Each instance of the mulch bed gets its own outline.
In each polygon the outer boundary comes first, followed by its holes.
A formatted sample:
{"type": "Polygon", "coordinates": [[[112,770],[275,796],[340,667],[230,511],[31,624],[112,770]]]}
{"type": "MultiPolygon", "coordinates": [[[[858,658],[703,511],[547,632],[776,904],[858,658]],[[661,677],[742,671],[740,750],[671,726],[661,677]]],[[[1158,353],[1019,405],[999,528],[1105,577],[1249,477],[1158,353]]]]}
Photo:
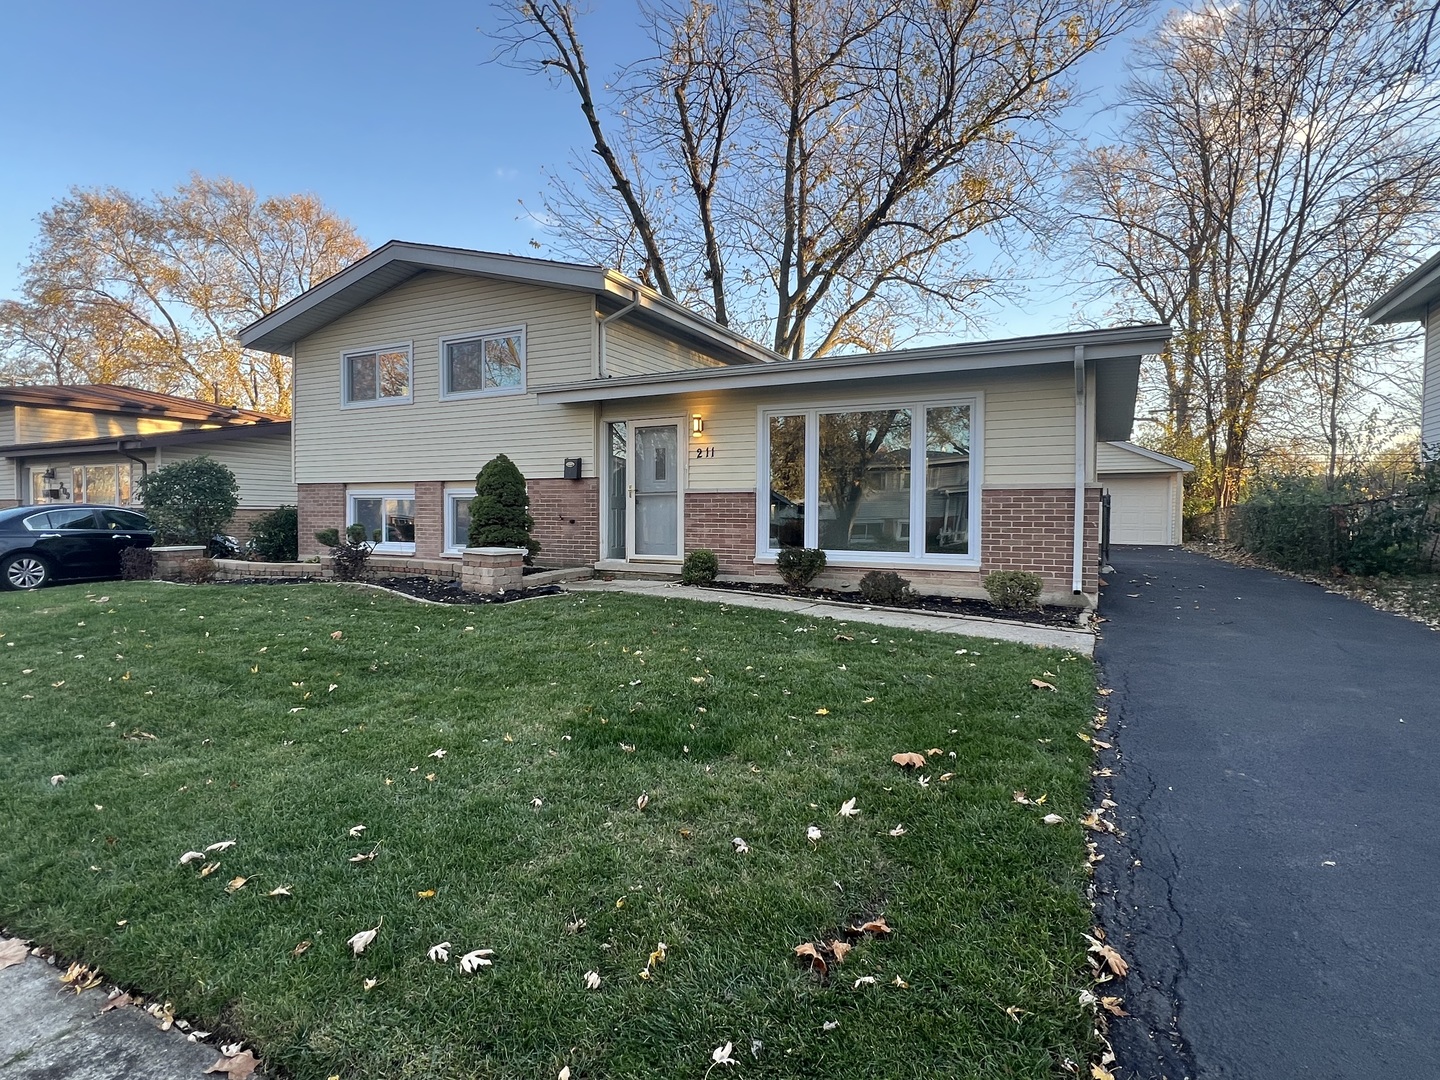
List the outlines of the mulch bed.
{"type": "MultiPolygon", "coordinates": [[[[469,606],[512,602],[529,598],[553,595],[563,591],[560,587],[553,585],[507,591],[503,593],[482,595],[463,591],[457,581],[439,580],[418,576],[405,577],[367,578],[361,583],[374,585],[420,599],[442,603],[469,606]]],[[[298,578],[235,578],[213,582],[224,585],[294,585],[315,583],[316,579],[298,578]]]]}
{"type": "Polygon", "coordinates": [[[821,600],[862,607],[925,611],[1019,623],[1075,629],[1081,627],[1082,609],[1049,605],[1022,611],[1002,608],[986,600],[942,596],[916,595],[904,602],[882,605],[871,603],[861,593],[818,588],[796,589],[773,583],[735,582],[718,580],[704,587],[732,591],[783,596],[804,600],[821,600]]]}

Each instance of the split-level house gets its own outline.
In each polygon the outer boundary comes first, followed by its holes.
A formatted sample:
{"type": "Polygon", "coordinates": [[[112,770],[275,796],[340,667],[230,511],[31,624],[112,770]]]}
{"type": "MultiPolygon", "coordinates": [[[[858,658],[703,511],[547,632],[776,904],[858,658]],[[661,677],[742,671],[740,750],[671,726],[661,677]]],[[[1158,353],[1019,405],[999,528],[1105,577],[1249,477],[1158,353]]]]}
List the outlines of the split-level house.
{"type": "Polygon", "coordinates": [[[241,332],[241,344],[292,358],[294,463],[302,554],[319,552],[315,530],[361,522],[385,554],[435,561],[458,557],[465,546],[476,472],[496,454],[507,454],[526,476],[542,564],[627,573],[674,573],[688,550],[711,548],[728,578],[774,579],[777,553],[791,546],[822,547],[829,563],[820,585],[851,585],[868,569],[895,569],[923,590],[983,596],[982,577],[993,569],[1021,569],[1041,574],[1049,601],[1092,604],[1097,594],[1102,489],[1096,446],[1131,436],[1141,357],[1164,348],[1168,327],[1144,326],[791,361],[607,268],[392,241],[241,332]]]}
{"type": "Polygon", "coordinates": [[[1421,323],[1424,329],[1424,351],[1421,408],[1421,441],[1430,455],[1440,454],[1440,253],[1436,253],[1368,307],[1362,314],[1371,324],[1421,323]]]}

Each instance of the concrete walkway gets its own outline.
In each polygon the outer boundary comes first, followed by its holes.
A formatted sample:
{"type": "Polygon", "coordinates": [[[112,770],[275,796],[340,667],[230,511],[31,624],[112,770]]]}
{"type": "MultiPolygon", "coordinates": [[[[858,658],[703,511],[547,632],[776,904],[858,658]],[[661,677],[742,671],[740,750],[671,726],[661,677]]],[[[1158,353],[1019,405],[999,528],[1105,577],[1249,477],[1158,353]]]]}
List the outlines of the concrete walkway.
{"type": "MultiPolygon", "coordinates": [[[[107,1000],[105,990],[97,987],[78,995],[59,981],[60,972],[41,958],[30,956],[21,964],[0,969],[0,1079],[11,1080],[195,1080],[222,1057],[216,1046],[192,1042],[179,1030],[162,1031],[151,1015],[134,1006],[100,1013],[107,1000]]],[[[254,1080],[264,1080],[261,1073],[255,1072],[254,1080]]]]}
{"type": "Polygon", "coordinates": [[[794,598],[780,595],[682,586],[675,582],[638,579],[592,580],[564,582],[565,590],[576,592],[620,592],[683,600],[694,600],[790,613],[813,619],[826,619],[883,626],[896,629],[929,631],[1062,649],[1087,657],[1093,655],[1095,639],[1090,630],[1074,630],[926,611],[863,607],[833,602],[794,598]]]}
{"type": "Polygon", "coordinates": [[[1112,550],[1098,655],[1114,727],[1116,819],[1126,836],[1118,849],[1107,839],[1097,874],[1104,924],[1132,969],[1123,989],[1129,1018],[1111,1020],[1120,1080],[1315,1078],[1334,1080],[1440,1077],[1440,832],[1435,823],[1440,736],[1440,635],[1423,626],[1282,575],[1230,565],[1179,549],[1112,550]]]}

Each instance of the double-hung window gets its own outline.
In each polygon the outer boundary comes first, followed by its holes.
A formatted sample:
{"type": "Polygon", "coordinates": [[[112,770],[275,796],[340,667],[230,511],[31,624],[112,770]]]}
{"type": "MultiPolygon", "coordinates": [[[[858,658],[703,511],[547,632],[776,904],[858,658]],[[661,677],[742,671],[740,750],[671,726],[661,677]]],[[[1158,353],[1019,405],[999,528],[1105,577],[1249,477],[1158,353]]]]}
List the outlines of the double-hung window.
{"type": "Polygon", "coordinates": [[[412,351],[409,343],[347,353],[342,356],[342,398],[345,406],[369,406],[407,403],[412,400],[412,351]]]}
{"type": "Polygon", "coordinates": [[[364,526],[366,539],[375,545],[375,551],[406,554],[413,553],[415,549],[415,507],[413,491],[355,491],[348,494],[347,525],[358,524],[364,526]]]}
{"type": "Polygon", "coordinates": [[[440,345],[442,398],[453,398],[522,393],[525,385],[525,333],[523,327],[500,330],[442,339],[440,345]]]}
{"type": "Polygon", "coordinates": [[[973,453],[978,415],[978,398],[843,408],[779,409],[762,412],[760,475],[761,555],[792,547],[820,547],[839,562],[974,562],[978,556],[978,464],[973,453]]]}

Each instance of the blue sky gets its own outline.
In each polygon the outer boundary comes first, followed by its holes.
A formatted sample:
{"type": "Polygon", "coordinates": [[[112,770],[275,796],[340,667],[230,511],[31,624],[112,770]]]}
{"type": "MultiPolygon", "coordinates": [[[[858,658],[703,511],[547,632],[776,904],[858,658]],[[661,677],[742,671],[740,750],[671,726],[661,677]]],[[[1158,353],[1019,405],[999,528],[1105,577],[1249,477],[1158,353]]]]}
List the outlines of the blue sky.
{"type": "MultiPolygon", "coordinates": [[[[515,68],[490,63],[495,10],[485,3],[431,0],[404,3],[249,0],[243,3],[148,0],[126,4],[48,0],[0,8],[0,37],[7,45],[0,86],[0,296],[15,295],[21,264],[35,238],[35,219],[73,187],[114,186],[137,193],[172,188],[193,172],[234,177],[267,195],[309,191],[350,220],[371,245],[397,238],[530,254],[541,230],[523,217],[520,200],[538,208],[543,167],[564,168],[574,149],[588,147],[585,127],[571,95],[515,68]]],[[[598,0],[586,26],[587,54],[598,77],[642,47],[629,0],[598,0]]],[[[990,311],[986,337],[1065,329],[1073,305],[1051,282],[1033,282],[1032,301],[1022,309],[1006,305],[990,311]]],[[[1123,50],[1113,47],[1089,71],[1111,75],[1119,69],[1123,50]]]]}

